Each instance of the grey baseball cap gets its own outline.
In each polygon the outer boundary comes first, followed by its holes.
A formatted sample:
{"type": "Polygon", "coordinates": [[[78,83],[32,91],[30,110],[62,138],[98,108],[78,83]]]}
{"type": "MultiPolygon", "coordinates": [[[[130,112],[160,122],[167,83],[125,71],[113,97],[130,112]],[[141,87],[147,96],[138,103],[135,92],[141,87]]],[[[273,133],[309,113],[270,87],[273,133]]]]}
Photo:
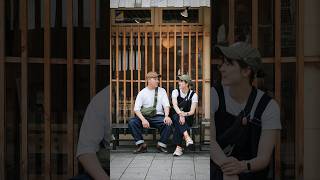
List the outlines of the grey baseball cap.
{"type": "Polygon", "coordinates": [[[230,59],[237,60],[242,60],[246,63],[256,72],[258,71],[261,65],[261,56],[259,51],[257,50],[259,49],[253,48],[250,44],[243,42],[237,42],[229,46],[219,46],[221,45],[216,46],[221,52],[224,56],[230,59]]]}
{"type": "Polygon", "coordinates": [[[179,79],[183,81],[185,81],[189,84],[191,84],[192,81],[190,76],[186,74],[185,74],[178,76],[179,79]]]}

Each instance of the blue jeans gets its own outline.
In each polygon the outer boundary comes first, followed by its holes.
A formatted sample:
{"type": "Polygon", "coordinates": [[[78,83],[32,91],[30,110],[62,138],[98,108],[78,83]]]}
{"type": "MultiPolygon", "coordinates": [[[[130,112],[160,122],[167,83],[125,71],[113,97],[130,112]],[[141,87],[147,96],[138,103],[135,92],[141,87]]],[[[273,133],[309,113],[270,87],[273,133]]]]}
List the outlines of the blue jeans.
{"type": "Polygon", "coordinates": [[[178,114],[174,114],[172,117],[173,124],[175,128],[174,130],[173,137],[173,143],[176,145],[182,146],[183,134],[185,131],[189,131],[190,128],[187,123],[187,118],[186,121],[182,126],[179,121],[180,118],[178,114]]]}
{"type": "MultiPolygon", "coordinates": [[[[164,121],[164,116],[162,115],[157,115],[154,117],[150,118],[146,118],[148,121],[150,125],[150,127],[156,128],[160,130],[160,139],[158,143],[160,146],[165,147],[168,141],[169,137],[171,133],[171,126],[166,125],[163,121],[164,121]]],[[[133,138],[134,136],[135,144],[138,145],[144,143],[142,132],[143,126],[141,120],[137,117],[136,116],[131,118],[128,124],[129,130],[131,131],[133,138]]]]}

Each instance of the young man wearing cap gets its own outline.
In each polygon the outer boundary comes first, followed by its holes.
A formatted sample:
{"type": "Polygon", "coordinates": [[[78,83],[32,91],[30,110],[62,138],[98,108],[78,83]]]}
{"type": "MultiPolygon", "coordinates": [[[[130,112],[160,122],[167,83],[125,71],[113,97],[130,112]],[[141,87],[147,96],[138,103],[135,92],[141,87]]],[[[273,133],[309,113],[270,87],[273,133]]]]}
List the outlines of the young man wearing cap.
{"type": "Polygon", "coordinates": [[[192,140],[188,132],[193,123],[194,115],[197,106],[198,100],[198,96],[191,88],[191,84],[192,82],[190,76],[186,74],[182,74],[184,75],[179,76],[179,88],[172,91],[172,103],[174,109],[171,116],[172,118],[175,129],[173,137],[173,141],[176,146],[176,149],[173,154],[175,156],[181,156],[183,153],[182,142],[183,138],[186,142],[186,147],[193,149],[194,145],[192,140]]]}
{"type": "Polygon", "coordinates": [[[261,58],[258,50],[243,42],[239,42],[227,47],[217,46],[224,57],[224,60],[220,68],[222,80],[222,85],[215,85],[212,91],[212,105],[214,116],[214,121],[212,125],[211,158],[211,179],[217,180],[222,179],[257,180],[255,179],[264,180],[268,178],[268,169],[277,137],[279,136],[281,128],[280,117],[280,109],[276,101],[260,90],[252,86],[252,82],[261,63],[261,58]]]}
{"type": "Polygon", "coordinates": [[[164,88],[158,87],[160,75],[155,72],[147,72],[146,79],[148,83],[146,87],[139,92],[136,98],[135,102],[134,111],[136,116],[130,119],[128,126],[131,131],[135,141],[137,148],[133,153],[142,153],[147,151],[147,146],[144,142],[142,134],[142,129],[152,127],[160,129],[160,139],[157,144],[156,147],[159,151],[167,153],[166,149],[167,145],[166,144],[171,133],[171,126],[172,122],[169,116],[169,112],[170,106],[167,94],[164,88]],[[142,108],[149,108],[155,107],[155,114],[147,116],[143,114],[142,108]]]}

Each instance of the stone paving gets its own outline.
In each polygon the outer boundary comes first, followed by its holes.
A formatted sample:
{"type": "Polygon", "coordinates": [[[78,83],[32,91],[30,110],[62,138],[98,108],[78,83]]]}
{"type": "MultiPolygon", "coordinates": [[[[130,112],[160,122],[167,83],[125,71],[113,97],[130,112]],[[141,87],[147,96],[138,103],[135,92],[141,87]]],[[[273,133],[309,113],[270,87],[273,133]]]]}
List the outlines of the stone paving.
{"type": "Polygon", "coordinates": [[[134,154],[130,152],[111,152],[110,158],[111,162],[110,166],[111,172],[111,179],[114,180],[210,180],[210,173],[209,152],[187,152],[180,157],[173,157],[171,153],[167,154],[154,152],[150,152],[141,154],[134,154]]]}

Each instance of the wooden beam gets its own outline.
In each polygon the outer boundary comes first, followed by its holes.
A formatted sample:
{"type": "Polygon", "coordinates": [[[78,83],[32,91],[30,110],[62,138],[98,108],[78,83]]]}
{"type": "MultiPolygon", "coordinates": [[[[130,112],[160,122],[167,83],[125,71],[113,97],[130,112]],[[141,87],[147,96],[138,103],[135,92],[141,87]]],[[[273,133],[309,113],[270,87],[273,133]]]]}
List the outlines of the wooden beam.
{"type": "MultiPolygon", "coordinates": [[[[162,29],[160,25],[160,33],[159,37],[160,41],[159,46],[159,72],[162,76],[163,75],[162,72],[162,29]]],[[[162,87],[162,78],[160,78],[160,87],[162,87]]]]}
{"type": "Polygon", "coordinates": [[[199,65],[198,60],[199,62],[198,56],[198,52],[199,54],[198,49],[199,49],[198,46],[199,42],[198,37],[199,39],[198,34],[198,32],[196,32],[196,47],[195,45],[196,49],[196,55],[195,53],[196,59],[196,66],[195,71],[196,69],[196,75],[195,73],[196,77],[196,80],[195,78],[196,82],[196,93],[199,94],[198,88],[199,84],[198,85],[199,76],[198,63],[199,65]]]}
{"type": "Polygon", "coordinates": [[[176,78],[177,74],[176,70],[177,60],[177,42],[176,44],[177,39],[176,41],[177,29],[175,25],[174,34],[174,89],[176,89],[176,82],[177,76],[176,78]]]}
{"type": "Polygon", "coordinates": [[[5,123],[6,115],[5,117],[6,107],[6,98],[5,100],[6,94],[5,71],[5,0],[0,0],[0,179],[6,179],[6,157],[5,159],[6,153],[6,130],[5,123]]]}
{"type": "Polygon", "coordinates": [[[116,56],[115,60],[116,66],[116,121],[118,125],[119,121],[120,109],[119,103],[120,99],[119,97],[120,95],[119,89],[120,85],[119,87],[119,29],[117,29],[116,34],[116,56]]]}
{"type": "Polygon", "coordinates": [[[296,69],[296,111],[295,132],[296,138],[295,147],[295,178],[298,180],[304,180],[304,0],[299,0],[296,5],[297,11],[296,9],[297,14],[296,43],[296,54],[297,58],[296,69]]]}
{"type": "Polygon", "coordinates": [[[141,36],[140,27],[139,25],[138,32],[138,81],[139,79],[138,88],[139,93],[141,89],[141,82],[140,84],[141,76],[141,36]]]}
{"type": "MultiPolygon", "coordinates": [[[[73,64],[78,65],[90,65],[90,59],[73,59],[73,64]]],[[[63,58],[51,58],[50,63],[51,64],[67,64],[67,59],[63,58]]],[[[21,59],[22,58],[18,57],[7,56],[5,60],[5,62],[10,63],[21,63],[21,59]]],[[[28,63],[37,63],[41,64],[44,63],[44,59],[42,58],[32,57],[28,57],[28,63]]],[[[96,65],[108,65],[110,64],[109,59],[97,59],[96,61],[96,65]]]]}
{"type": "Polygon", "coordinates": [[[131,79],[130,83],[131,87],[131,91],[130,106],[131,117],[135,116],[134,115],[133,107],[134,103],[134,83],[133,79],[134,81],[133,74],[133,66],[134,62],[133,57],[133,31],[131,31],[130,36],[130,56],[129,61],[130,59],[130,70],[131,74],[130,75],[131,79]]]}
{"type": "Polygon", "coordinates": [[[252,46],[256,48],[258,48],[258,22],[259,24],[258,19],[258,15],[259,15],[258,11],[259,7],[258,5],[259,1],[257,0],[252,0],[252,46]]]}
{"type": "Polygon", "coordinates": [[[184,74],[184,31],[183,27],[184,27],[182,24],[181,29],[181,74],[184,74]]]}
{"type": "Polygon", "coordinates": [[[192,80],[193,76],[192,78],[191,67],[191,62],[192,54],[191,45],[191,41],[192,35],[191,37],[191,32],[189,29],[188,36],[189,34],[188,45],[188,49],[189,53],[188,58],[188,64],[189,62],[188,67],[188,71],[189,75],[191,78],[192,80]]]}
{"type": "Polygon", "coordinates": [[[92,98],[96,93],[96,0],[90,0],[90,97],[92,98]]]}
{"type": "Polygon", "coordinates": [[[28,178],[28,122],[28,39],[27,41],[28,33],[28,13],[27,0],[20,0],[20,18],[21,40],[21,91],[20,97],[21,95],[20,112],[21,110],[20,116],[21,114],[21,133],[20,166],[20,176],[21,180],[27,180],[28,178]]]}
{"type": "Polygon", "coordinates": [[[169,50],[170,42],[170,37],[169,39],[170,34],[171,33],[167,32],[167,41],[168,45],[166,49],[167,55],[166,59],[167,69],[166,67],[167,71],[167,81],[166,79],[167,83],[167,91],[168,97],[170,92],[168,91],[170,90],[169,85],[170,85],[169,82],[169,78],[170,80],[169,76],[169,72],[170,64],[169,66],[170,62],[170,48],[169,50]]]}
{"type": "Polygon", "coordinates": [[[155,33],[153,28],[152,33],[152,71],[155,71],[155,33]]]}
{"type": "Polygon", "coordinates": [[[74,74],[73,53],[74,50],[73,45],[73,0],[67,0],[67,125],[68,129],[67,136],[67,140],[69,145],[68,150],[68,156],[67,171],[68,177],[72,177],[73,175],[77,174],[78,170],[77,166],[78,162],[76,157],[75,154],[74,147],[76,142],[74,140],[74,106],[74,74]]]}
{"type": "MultiPolygon", "coordinates": [[[[145,47],[145,53],[144,51],[145,55],[145,80],[146,80],[146,74],[148,73],[148,32],[146,31],[144,36],[145,38],[145,45],[144,43],[145,47]]],[[[146,81],[145,82],[145,86],[147,86],[147,81],[146,81]]]]}
{"type": "Polygon", "coordinates": [[[51,179],[51,172],[50,174],[51,166],[51,66],[50,68],[51,44],[50,32],[51,26],[50,27],[51,11],[51,0],[45,0],[44,3],[44,57],[44,137],[44,149],[45,155],[44,162],[45,160],[44,169],[44,175],[45,179],[51,179]]]}
{"type": "MultiPolygon", "coordinates": [[[[275,98],[279,105],[281,105],[281,1],[275,1],[275,52],[275,98]]],[[[275,168],[274,166],[275,172],[275,178],[276,180],[280,180],[281,176],[281,154],[280,150],[281,144],[281,137],[280,134],[277,138],[277,140],[275,148],[275,168]]]]}
{"type": "Polygon", "coordinates": [[[235,0],[229,0],[229,25],[228,38],[229,44],[232,44],[233,43],[235,39],[234,35],[235,21],[235,0]]]}
{"type": "Polygon", "coordinates": [[[123,85],[123,110],[124,124],[126,124],[126,117],[127,119],[126,114],[127,116],[126,111],[126,81],[125,83],[126,79],[127,63],[126,64],[127,60],[126,45],[126,32],[123,32],[123,37],[122,35],[123,41],[123,45],[122,43],[123,47],[123,76],[124,80],[123,85]]]}

